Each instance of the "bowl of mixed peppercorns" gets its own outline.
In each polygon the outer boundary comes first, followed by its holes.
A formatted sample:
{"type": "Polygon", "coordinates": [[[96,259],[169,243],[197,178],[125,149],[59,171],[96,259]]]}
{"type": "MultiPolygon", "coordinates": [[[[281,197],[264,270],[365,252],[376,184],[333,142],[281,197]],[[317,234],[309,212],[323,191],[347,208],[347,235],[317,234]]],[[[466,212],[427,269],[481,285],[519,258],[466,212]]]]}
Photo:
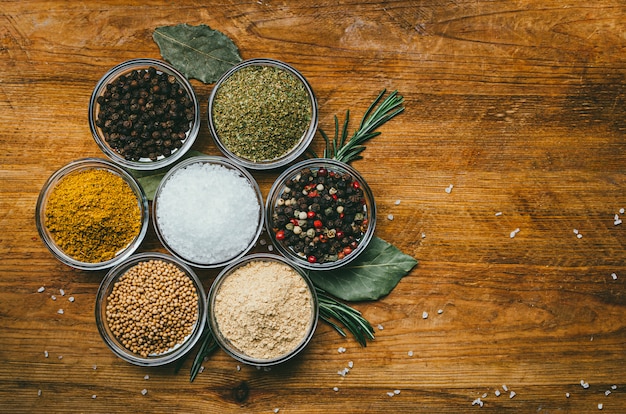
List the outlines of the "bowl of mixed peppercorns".
{"type": "Polygon", "coordinates": [[[174,257],[162,253],[150,252],[132,256],[109,271],[102,281],[96,296],[95,316],[98,329],[105,343],[117,356],[130,363],[142,366],[159,366],[176,361],[190,351],[199,340],[206,323],[206,296],[201,282],[192,269],[174,257]]]}
{"type": "Polygon", "coordinates": [[[266,201],[266,227],[275,248],[295,265],[312,270],[332,270],[351,262],[364,250],[373,237],[376,221],[376,209],[373,194],[367,183],[357,171],[347,164],[329,159],[309,159],[295,164],[280,175],[271,188],[266,201]]]}
{"type": "Polygon", "coordinates": [[[192,86],[182,74],[170,65],[162,61],[151,59],[133,59],[119,64],[108,71],[99,81],[93,91],[89,105],[89,121],[92,134],[97,144],[107,157],[124,167],[139,170],[154,170],[170,165],[180,159],[192,146],[198,134],[200,126],[200,110],[198,101],[192,86]]]}

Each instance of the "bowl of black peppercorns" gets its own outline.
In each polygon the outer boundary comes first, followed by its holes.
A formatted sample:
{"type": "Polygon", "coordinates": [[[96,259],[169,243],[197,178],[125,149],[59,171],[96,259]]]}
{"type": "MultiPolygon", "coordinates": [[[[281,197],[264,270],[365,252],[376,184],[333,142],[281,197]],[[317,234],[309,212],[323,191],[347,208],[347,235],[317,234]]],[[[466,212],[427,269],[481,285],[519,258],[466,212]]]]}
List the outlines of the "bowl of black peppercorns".
{"type": "Polygon", "coordinates": [[[123,62],[109,70],[99,81],[93,91],[89,105],[89,121],[92,134],[96,142],[106,156],[116,163],[127,168],[139,170],[154,170],[170,165],[180,159],[192,146],[198,134],[200,126],[200,108],[195,92],[185,76],[170,65],[162,61],[151,59],[135,59],[123,62]]]}
{"type": "Polygon", "coordinates": [[[295,265],[312,270],[333,270],[345,265],[357,258],[366,248],[373,236],[376,223],[376,207],[372,191],[361,175],[353,168],[345,163],[330,159],[308,159],[295,164],[282,173],[273,184],[266,201],[266,228],[275,248],[295,265]]]}

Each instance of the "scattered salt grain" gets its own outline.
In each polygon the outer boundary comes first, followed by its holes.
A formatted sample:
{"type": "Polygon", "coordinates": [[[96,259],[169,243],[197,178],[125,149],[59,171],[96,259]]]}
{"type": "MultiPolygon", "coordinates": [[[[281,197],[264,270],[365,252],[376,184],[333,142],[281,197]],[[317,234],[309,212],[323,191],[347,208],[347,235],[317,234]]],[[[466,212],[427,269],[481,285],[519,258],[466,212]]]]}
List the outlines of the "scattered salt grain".
{"type": "Polygon", "coordinates": [[[268,251],[272,252],[274,249],[273,245],[268,245],[267,247],[268,251]]]}
{"type": "Polygon", "coordinates": [[[97,366],[95,363],[92,368],[94,369],[92,370],[97,370],[97,366]]]}
{"type": "Polygon", "coordinates": [[[516,393],[515,391],[511,391],[509,397],[511,399],[515,397],[516,393]]]}
{"type": "Polygon", "coordinates": [[[141,394],[145,396],[148,392],[148,391],[147,389],[143,389],[141,392],[141,394]]]}
{"type": "Polygon", "coordinates": [[[612,273],[611,276],[613,280],[617,280],[618,278],[617,274],[616,273],[612,273]]]}
{"type": "Polygon", "coordinates": [[[353,361],[349,361],[348,364],[348,366],[350,369],[353,368],[354,364],[353,361]]]}
{"type": "Polygon", "coordinates": [[[237,364],[236,369],[238,372],[241,371],[241,367],[242,366],[238,365],[237,364]]]}
{"type": "Polygon", "coordinates": [[[424,232],[421,233],[421,237],[422,239],[426,238],[426,233],[424,232]]]}
{"type": "Polygon", "coordinates": [[[401,392],[401,390],[397,389],[393,391],[395,395],[399,395],[401,392]]]}
{"type": "Polygon", "coordinates": [[[481,397],[482,398],[486,398],[488,395],[488,393],[484,393],[481,397]]]}
{"type": "Polygon", "coordinates": [[[145,375],[144,378],[144,380],[149,380],[150,376],[149,378],[149,375],[145,375]]]}
{"type": "Polygon", "coordinates": [[[59,314],[64,314],[64,310],[62,309],[60,309],[56,312],[59,314]]]}
{"type": "Polygon", "coordinates": [[[54,301],[56,301],[56,299],[57,299],[55,295],[51,295],[51,299],[54,301]]]}
{"type": "Polygon", "coordinates": [[[41,287],[36,291],[39,293],[41,293],[45,291],[45,287],[41,286],[43,287],[41,287]]]}
{"type": "Polygon", "coordinates": [[[260,239],[259,242],[259,244],[264,246],[267,243],[265,239],[260,239]]]}
{"type": "Polygon", "coordinates": [[[482,400],[480,399],[482,398],[478,398],[476,399],[472,402],[472,406],[476,405],[480,405],[478,406],[483,407],[484,404],[482,400]]]}
{"type": "Polygon", "coordinates": [[[502,389],[506,392],[508,391],[508,387],[504,384],[502,385],[502,389]]]}
{"type": "Polygon", "coordinates": [[[337,374],[343,377],[345,377],[349,371],[349,368],[344,368],[344,369],[337,371],[337,374]]]}
{"type": "Polygon", "coordinates": [[[202,373],[205,369],[204,365],[203,367],[202,365],[199,369],[199,373],[202,373]]]}
{"type": "Polygon", "coordinates": [[[625,213],[625,209],[624,208],[620,208],[619,211],[620,214],[624,214],[625,213]]]}
{"type": "Polygon", "coordinates": [[[333,391],[338,392],[339,390],[339,388],[335,386],[334,388],[333,386],[333,391]]]}
{"type": "Polygon", "coordinates": [[[274,408],[273,411],[274,413],[278,413],[280,409],[278,408],[274,408]]]}
{"type": "Polygon", "coordinates": [[[576,237],[579,239],[580,239],[584,236],[583,235],[579,233],[579,235],[578,233],[576,237]]]}
{"type": "Polygon", "coordinates": [[[495,216],[500,216],[504,213],[500,212],[497,212],[496,211],[495,216]]]}
{"type": "Polygon", "coordinates": [[[378,324],[378,326],[377,326],[379,330],[383,330],[384,328],[382,324],[378,324]]]}
{"type": "Polygon", "coordinates": [[[393,221],[394,217],[393,214],[388,214],[387,219],[391,221],[393,221]]]}
{"type": "Polygon", "coordinates": [[[388,393],[387,391],[387,395],[390,397],[393,397],[395,395],[394,392],[389,391],[388,393]]]}
{"type": "Polygon", "coordinates": [[[64,289],[59,289],[59,291],[61,295],[61,296],[65,296],[65,292],[64,289]]]}
{"type": "Polygon", "coordinates": [[[451,183],[445,190],[446,193],[450,194],[453,188],[453,186],[451,183]]]}
{"type": "Polygon", "coordinates": [[[409,352],[408,350],[408,355],[409,357],[413,357],[414,355],[414,353],[411,349],[409,352]]]}
{"type": "Polygon", "coordinates": [[[501,393],[499,390],[495,390],[494,395],[495,393],[496,397],[498,397],[502,394],[501,393]]]}
{"type": "Polygon", "coordinates": [[[510,233],[510,238],[514,238],[516,235],[520,230],[521,229],[517,228],[510,233]]]}
{"type": "Polygon", "coordinates": [[[49,354],[47,350],[45,350],[44,353],[44,357],[47,358],[49,357],[49,354]]]}
{"type": "Polygon", "coordinates": [[[615,214],[614,219],[614,225],[616,226],[622,224],[622,220],[620,218],[618,214],[615,214]]]}
{"type": "Polygon", "coordinates": [[[346,348],[344,347],[340,347],[337,349],[338,353],[344,353],[346,352],[346,348]]]}
{"type": "Polygon", "coordinates": [[[617,389],[617,385],[612,385],[611,388],[612,390],[616,390],[617,389]]]}
{"type": "Polygon", "coordinates": [[[424,311],[422,315],[422,317],[423,319],[427,319],[428,317],[428,312],[424,311]]]}
{"type": "Polygon", "coordinates": [[[63,358],[62,354],[61,356],[60,354],[58,357],[59,360],[62,360],[63,358]]]}
{"type": "Polygon", "coordinates": [[[75,300],[76,299],[72,296],[71,295],[68,299],[69,302],[74,302],[75,300]]]}
{"type": "Polygon", "coordinates": [[[437,313],[440,314],[442,314],[444,312],[443,309],[438,309],[437,313]]]}
{"type": "Polygon", "coordinates": [[[568,392],[566,393],[565,394],[566,398],[569,398],[570,397],[570,393],[568,392]]]}
{"type": "Polygon", "coordinates": [[[38,396],[41,396],[42,395],[42,391],[40,388],[38,391],[38,396]]]}
{"type": "Polygon", "coordinates": [[[607,396],[611,394],[611,390],[606,390],[605,392],[605,396],[607,396]]]}
{"type": "Polygon", "coordinates": [[[573,233],[577,235],[578,233],[579,235],[579,231],[577,229],[573,229],[573,233]]]}
{"type": "Polygon", "coordinates": [[[399,199],[395,201],[395,205],[400,205],[401,201],[400,199],[399,199]]]}
{"type": "Polygon", "coordinates": [[[603,405],[604,404],[600,403],[598,405],[598,410],[602,410],[603,409],[603,405]]]}
{"type": "Polygon", "coordinates": [[[581,379],[580,384],[584,389],[588,389],[590,385],[588,384],[590,383],[588,383],[583,380],[582,381],[581,379]]]}
{"type": "Polygon", "coordinates": [[[97,397],[96,394],[93,394],[91,398],[94,399],[98,398],[97,397]]]}

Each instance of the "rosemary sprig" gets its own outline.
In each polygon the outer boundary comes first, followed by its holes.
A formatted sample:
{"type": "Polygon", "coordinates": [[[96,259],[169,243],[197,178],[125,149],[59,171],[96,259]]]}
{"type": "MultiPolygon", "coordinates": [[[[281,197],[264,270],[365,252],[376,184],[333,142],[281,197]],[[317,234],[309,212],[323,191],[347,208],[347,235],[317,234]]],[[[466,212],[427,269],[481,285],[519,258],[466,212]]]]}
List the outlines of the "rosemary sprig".
{"type": "Polygon", "coordinates": [[[218,346],[212,333],[207,324],[204,329],[203,333],[200,339],[201,345],[195,357],[191,368],[190,375],[190,382],[193,382],[195,378],[201,370],[202,364],[205,358],[214,352],[218,347],[218,346]]]}
{"type": "MultiPolygon", "coordinates": [[[[344,122],[340,134],[339,125],[339,121],[336,115],[334,116],[335,126],[334,136],[331,140],[326,133],[319,127],[318,130],[326,143],[323,155],[324,158],[330,158],[347,163],[362,158],[360,154],[365,148],[365,142],[381,134],[377,129],[385,123],[404,111],[403,103],[404,99],[397,91],[394,91],[381,102],[386,91],[384,88],[365,113],[358,128],[348,140],[348,131],[350,119],[350,111],[347,110],[344,122]]],[[[310,153],[315,157],[318,157],[311,149],[310,153]]]]}
{"type": "Polygon", "coordinates": [[[351,332],[360,345],[364,347],[367,345],[367,339],[374,340],[374,330],[370,323],[365,319],[359,311],[345,304],[338,301],[321,289],[316,287],[316,291],[319,305],[319,317],[324,321],[329,324],[340,334],[346,338],[346,333],[333,319],[342,324],[347,330],[351,332]]]}

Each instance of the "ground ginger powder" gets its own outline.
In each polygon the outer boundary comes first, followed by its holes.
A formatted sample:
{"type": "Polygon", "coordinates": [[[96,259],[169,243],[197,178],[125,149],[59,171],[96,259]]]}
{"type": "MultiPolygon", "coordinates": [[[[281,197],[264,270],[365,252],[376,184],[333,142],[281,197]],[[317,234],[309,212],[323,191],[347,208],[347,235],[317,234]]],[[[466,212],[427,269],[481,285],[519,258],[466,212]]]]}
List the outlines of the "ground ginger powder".
{"type": "Polygon", "coordinates": [[[135,194],[123,178],[109,171],[100,169],[87,169],[69,175],[61,179],[51,193],[45,208],[45,225],[57,245],[68,255],[74,259],[82,262],[97,263],[112,259],[121,250],[130,244],[139,234],[141,226],[141,210],[135,194]]]}
{"type": "Polygon", "coordinates": [[[287,354],[296,349],[306,337],[314,317],[312,294],[305,280],[292,268],[280,262],[257,260],[237,268],[224,280],[215,297],[214,314],[220,333],[238,350],[249,357],[264,360],[277,358],[287,354]]]}

